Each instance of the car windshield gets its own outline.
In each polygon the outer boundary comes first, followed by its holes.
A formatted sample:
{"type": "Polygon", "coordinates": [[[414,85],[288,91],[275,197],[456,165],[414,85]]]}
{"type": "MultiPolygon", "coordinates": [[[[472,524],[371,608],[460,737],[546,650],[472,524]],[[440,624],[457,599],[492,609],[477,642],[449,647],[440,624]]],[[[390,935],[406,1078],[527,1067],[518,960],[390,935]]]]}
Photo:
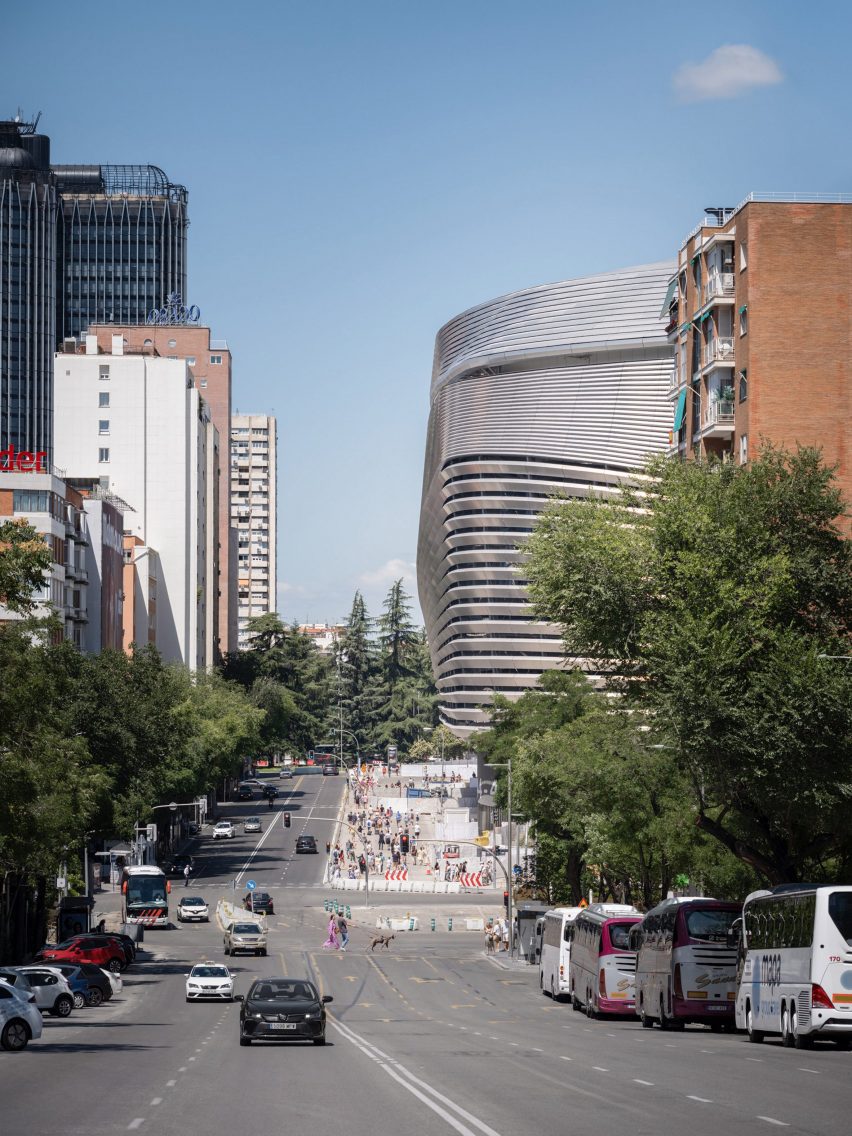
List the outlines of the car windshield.
{"type": "Polygon", "coordinates": [[[182,906],[205,906],[205,901],[200,897],[185,897],[180,901],[182,906]]]}
{"type": "Polygon", "coordinates": [[[317,1000],[317,993],[309,982],[287,980],[270,982],[266,981],[258,983],[253,989],[250,995],[250,999],[263,1001],[300,1000],[317,1000]]]}
{"type": "Polygon", "coordinates": [[[843,938],[848,945],[852,946],[852,892],[834,892],[829,895],[828,903],[829,915],[843,938]]]}
{"type": "Polygon", "coordinates": [[[261,930],[257,925],[245,923],[234,925],[234,933],[239,934],[260,934],[261,930]]]}
{"type": "Polygon", "coordinates": [[[259,818],[255,816],[247,818],[245,823],[250,824],[255,824],[259,823],[259,818]]]}
{"type": "Polygon", "coordinates": [[[739,912],[699,908],[689,911],[686,916],[687,932],[690,938],[719,943],[726,942],[728,933],[733,923],[739,916],[739,912]]]}
{"type": "Polygon", "coordinates": [[[192,968],[191,977],[202,977],[225,978],[229,977],[229,971],[224,966],[207,965],[209,966],[196,966],[192,968]]]}

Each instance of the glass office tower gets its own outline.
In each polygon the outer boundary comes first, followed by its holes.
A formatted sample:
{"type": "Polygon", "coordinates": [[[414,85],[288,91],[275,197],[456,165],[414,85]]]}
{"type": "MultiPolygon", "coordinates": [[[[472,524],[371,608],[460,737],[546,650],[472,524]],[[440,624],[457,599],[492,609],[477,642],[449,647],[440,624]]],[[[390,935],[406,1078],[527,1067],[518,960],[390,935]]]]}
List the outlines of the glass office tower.
{"type": "Polygon", "coordinates": [[[35,134],[35,124],[0,120],[0,455],[0,469],[10,463],[8,449],[40,456],[39,467],[48,466],[52,455],[52,388],[55,339],[56,200],[49,158],[49,138],[35,134]]]}
{"type": "Polygon", "coordinates": [[[84,335],[91,324],[143,324],[149,311],[162,305],[170,293],[186,294],[187,189],[170,182],[161,168],[150,165],[61,165],[53,167],[59,201],[57,245],[57,340],[84,335]]]}

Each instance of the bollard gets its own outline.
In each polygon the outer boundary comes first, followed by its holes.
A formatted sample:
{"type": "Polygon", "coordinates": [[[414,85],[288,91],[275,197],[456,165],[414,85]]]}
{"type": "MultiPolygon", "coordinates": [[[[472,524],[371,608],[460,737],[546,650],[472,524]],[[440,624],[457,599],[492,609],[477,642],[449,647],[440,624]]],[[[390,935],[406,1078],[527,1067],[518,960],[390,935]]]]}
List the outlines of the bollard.
{"type": "Polygon", "coordinates": [[[327,913],[329,910],[329,900],[325,898],[324,903],[324,909],[327,913]]]}
{"type": "Polygon", "coordinates": [[[409,917],[409,925],[408,930],[413,932],[414,928],[415,921],[413,917],[409,917]]]}
{"type": "Polygon", "coordinates": [[[436,921],[435,917],[431,917],[431,931],[436,931],[436,921]]]}
{"type": "Polygon", "coordinates": [[[334,912],[336,915],[339,914],[339,908],[338,901],[334,900],[334,912]]]}
{"type": "Polygon", "coordinates": [[[452,916],[448,917],[448,931],[452,931],[453,929],[453,921],[452,916]]]}
{"type": "Polygon", "coordinates": [[[350,920],[352,919],[351,910],[351,909],[350,905],[346,905],[346,912],[345,917],[350,920]]]}

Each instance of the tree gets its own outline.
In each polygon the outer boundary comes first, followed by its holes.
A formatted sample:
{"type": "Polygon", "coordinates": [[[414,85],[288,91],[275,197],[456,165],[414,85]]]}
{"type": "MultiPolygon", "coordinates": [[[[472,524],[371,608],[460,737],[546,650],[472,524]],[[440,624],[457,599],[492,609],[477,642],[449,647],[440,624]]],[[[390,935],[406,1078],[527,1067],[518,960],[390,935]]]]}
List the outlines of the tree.
{"type": "Polygon", "coordinates": [[[24,615],[31,613],[38,601],[34,597],[42,588],[47,578],[52,562],[52,555],[43,536],[22,518],[0,521],[0,602],[8,611],[24,615]]]}
{"type": "Polygon", "coordinates": [[[377,661],[376,654],[371,638],[371,623],[361,591],[356,591],[350,613],[345,624],[345,630],[338,645],[337,659],[339,672],[339,696],[344,728],[354,734],[358,742],[359,751],[365,752],[370,745],[376,714],[376,683],[377,661]]]}
{"type": "Polygon", "coordinates": [[[378,622],[378,642],[379,664],[375,677],[375,689],[372,701],[375,707],[375,720],[371,742],[377,749],[395,743],[404,754],[413,742],[437,722],[437,696],[425,632],[416,629],[410,618],[410,600],[400,579],[393,583],[384,602],[384,612],[378,622]]]}
{"type": "Polygon", "coordinates": [[[617,502],[559,502],[548,508],[530,541],[530,592],[537,615],[562,624],[567,654],[608,661],[607,684],[650,730],[647,743],[671,746],[678,772],[690,787],[697,825],[771,883],[808,878],[844,878],[852,866],[852,822],[848,808],[852,746],[852,667],[820,657],[851,654],[852,551],[836,523],[845,505],[817,451],[801,448],[792,454],[766,447],[759,461],[744,465],[656,460],[638,486],[625,488],[617,502]]]}

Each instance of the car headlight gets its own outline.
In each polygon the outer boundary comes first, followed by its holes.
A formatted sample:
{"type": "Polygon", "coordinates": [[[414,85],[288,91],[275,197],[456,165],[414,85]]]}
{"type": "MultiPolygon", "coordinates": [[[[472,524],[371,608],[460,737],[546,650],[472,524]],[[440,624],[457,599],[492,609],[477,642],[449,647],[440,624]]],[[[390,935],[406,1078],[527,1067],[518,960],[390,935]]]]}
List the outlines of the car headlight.
{"type": "Polygon", "coordinates": [[[305,1014],[305,1018],[311,1020],[315,1020],[321,1018],[321,1011],[317,1010],[305,1014]]]}
{"type": "Polygon", "coordinates": [[[262,1013],[258,1012],[252,1012],[252,1013],[248,1015],[252,1018],[257,1019],[262,1019],[262,1013]]]}

